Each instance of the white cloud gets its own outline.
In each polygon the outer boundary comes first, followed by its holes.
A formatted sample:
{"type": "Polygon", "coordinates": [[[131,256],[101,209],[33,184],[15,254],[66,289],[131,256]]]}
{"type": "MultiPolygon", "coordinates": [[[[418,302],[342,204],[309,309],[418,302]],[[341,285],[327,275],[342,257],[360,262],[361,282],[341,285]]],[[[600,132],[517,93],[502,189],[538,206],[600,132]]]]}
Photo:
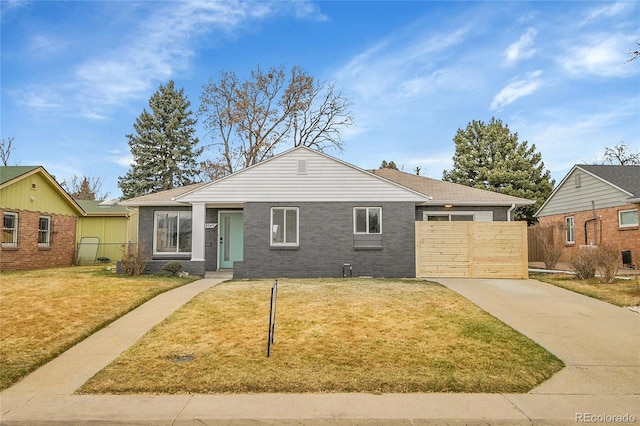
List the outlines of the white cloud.
{"type": "MultiPolygon", "coordinates": [[[[129,32],[121,34],[121,42],[108,50],[98,51],[87,59],[73,66],[71,75],[65,84],[41,85],[40,90],[21,91],[20,102],[34,108],[51,110],[57,107],[67,113],[91,119],[103,119],[108,113],[108,108],[133,99],[148,97],[155,86],[165,82],[177,73],[187,71],[191,65],[190,60],[195,55],[194,38],[209,34],[225,37],[255,21],[276,13],[279,7],[278,3],[248,2],[190,2],[158,3],[154,12],[129,32]]],[[[31,49],[41,51],[55,45],[55,41],[44,36],[35,36],[31,42],[31,49]]],[[[314,12],[309,8],[307,15],[314,12]]]]}
{"type": "Polygon", "coordinates": [[[582,25],[598,20],[602,18],[610,18],[626,12],[634,7],[633,2],[627,1],[618,1],[620,2],[609,3],[599,7],[589,10],[586,15],[581,24],[582,25]]]}
{"type": "Polygon", "coordinates": [[[513,65],[519,61],[530,58],[535,54],[536,50],[533,46],[537,31],[533,28],[528,28],[524,34],[519,39],[519,40],[509,45],[503,54],[507,65],[513,65]]]}
{"type": "Polygon", "coordinates": [[[542,74],[542,70],[538,70],[526,74],[523,78],[513,79],[495,96],[490,106],[491,111],[499,109],[512,103],[521,97],[529,95],[533,93],[541,87],[542,83],[540,77],[542,74]]]}
{"type": "Polygon", "coordinates": [[[637,73],[637,66],[627,63],[630,46],[634,46],[635,40],[633,35],[617,34],[593,34],[586,40],[575,40],[576,45],[569,47],[563,55],[558,59],[564,69],[570,74],[578,76],[626,77],[637,73]]]}
{"type": "Polygon", "coordinates": [[[50,57],[66,49],[68,43],[43,34],[33,34],[28,43],[28,52],[29,56],[42,57],[50,57]]]}
{"type": "Polygon", "coordinates": [[[129,153],[127,154],[117,155],[113,155],[109,157],[109,161],[120,166],[125,167],[129,167],[135,163],[134,160],[133,156],[129,153]]]}

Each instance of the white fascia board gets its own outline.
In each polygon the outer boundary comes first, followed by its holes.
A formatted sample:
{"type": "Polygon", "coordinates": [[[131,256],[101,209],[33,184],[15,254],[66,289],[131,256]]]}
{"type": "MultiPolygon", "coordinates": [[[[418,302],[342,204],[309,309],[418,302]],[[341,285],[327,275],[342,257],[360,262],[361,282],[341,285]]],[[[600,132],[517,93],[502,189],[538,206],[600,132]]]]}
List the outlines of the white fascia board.
{"type": "Polygon", "coordinates": [[[121,201],[116,204],[128,207],[141,207],[164,206],[184,206],[188,204],[186,203],[178,202],[173,199],[172,200],[162,201],[143,201],[139,202],[121,201]]]}

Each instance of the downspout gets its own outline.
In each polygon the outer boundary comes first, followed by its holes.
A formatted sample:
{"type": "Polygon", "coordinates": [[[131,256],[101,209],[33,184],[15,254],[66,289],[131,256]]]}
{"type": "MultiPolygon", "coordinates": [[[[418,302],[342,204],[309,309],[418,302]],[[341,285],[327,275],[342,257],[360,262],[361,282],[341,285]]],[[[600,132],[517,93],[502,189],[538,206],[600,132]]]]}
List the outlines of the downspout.
{"type": "Polygon", "coordinates": [[[516,206],[516,205],[514,202],[508,210],[507,213],[507,221],[512,221],[511,215],[512,217],[512,212],[515,210],[516,206]]]}
{"type": "Polygon", "coordinates": [[[587,227],[588,223],[592,221],[598,220],[597,216],[596,218],[587,219],[584,223],[585,241],[585,245],[589,245],[588,244],[587,227]]]}

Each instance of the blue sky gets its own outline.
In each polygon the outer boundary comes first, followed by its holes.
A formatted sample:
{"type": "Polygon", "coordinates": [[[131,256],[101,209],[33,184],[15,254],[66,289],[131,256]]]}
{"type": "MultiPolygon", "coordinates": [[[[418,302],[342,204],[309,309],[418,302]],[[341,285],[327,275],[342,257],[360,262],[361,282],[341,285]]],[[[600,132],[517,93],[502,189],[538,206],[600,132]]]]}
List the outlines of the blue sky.
{"type": "MultiPolygon", "coordinates": [[[[521,139],[535,145],[558,183],[573,164],[596,161],[606,148],[622,141],[640,152],[640,60],[627,62],[640,37],[640,4],[635,1],[607,2],[496,2],[416,1],[341,2],[277,1],[243,2],[1,1],[1,137],[15,137],[10,164],[42,165],[59,180],[85,175],[103,179],[102,191],[118,198],[117,178],[127,172],[131,159],[126,137],[158,86],[172,80],[183,89],[196,112],[203,85],[224,69],[245,77],[257,66],[299,65],[313,76],[336,85],[352,103],[356,125],[344,133],[345,151],[328,153],[363,168],[377,168],[383,160],[392,161],[410,173],[419,165],[424,175],[441,179],[443,170],[451,168],[455,133],[473,120],[501,119],[521,139]]],[[[203,143],[210,142],[204,130],[197,133],[203,143]]]]}

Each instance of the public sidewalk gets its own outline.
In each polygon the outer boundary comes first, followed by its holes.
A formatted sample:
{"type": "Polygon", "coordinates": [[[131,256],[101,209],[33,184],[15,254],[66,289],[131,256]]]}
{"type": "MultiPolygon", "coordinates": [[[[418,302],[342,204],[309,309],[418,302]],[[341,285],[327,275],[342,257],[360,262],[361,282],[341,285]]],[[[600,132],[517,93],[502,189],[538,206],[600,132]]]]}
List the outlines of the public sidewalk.
{"type": "Polygon", "coordinates": [[[150,424],[154,425],[237,424],[523,424],[573,424],[584,423],[640,420],[640,315],[587,297],[532,280],[435,279],[534,340],[562,359],[568,367],[528,394],[274,394],[226,395],[73,395],[74,391],[136,341],[149,329],[200,292],[224,280],[207,278],[160,295],[87,339],[0,394],[1,423],[6,425],[69,424],[150,424]]]}

